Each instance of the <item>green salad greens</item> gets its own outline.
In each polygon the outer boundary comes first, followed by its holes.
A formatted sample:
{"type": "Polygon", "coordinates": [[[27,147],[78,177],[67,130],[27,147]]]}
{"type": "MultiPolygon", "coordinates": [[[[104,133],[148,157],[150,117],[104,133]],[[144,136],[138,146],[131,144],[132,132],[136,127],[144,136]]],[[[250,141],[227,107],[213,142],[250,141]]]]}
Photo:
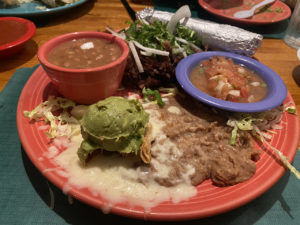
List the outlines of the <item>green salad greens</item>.
{"type": "Polygon", "coordinates": [[[201,39],[197,35],[195,31],[187,27],[182,25],[178,25],[173,35],[167,29],[167,24],[160,21],[155,21],[151,24],[147,24],[140,21],[131,22],[129,27],[125,30],[126,38],[128,41],[132,40],[136,41],[142,45],[146,47],[161,50],[165,49],[164,45],[167,40],[174,50],[178,48],[182,48],[186,51],[187,55],[194,53],[193,46],[201,46],[201,39]],[[182,39],[186,41],[180,42],[182,39]]]}

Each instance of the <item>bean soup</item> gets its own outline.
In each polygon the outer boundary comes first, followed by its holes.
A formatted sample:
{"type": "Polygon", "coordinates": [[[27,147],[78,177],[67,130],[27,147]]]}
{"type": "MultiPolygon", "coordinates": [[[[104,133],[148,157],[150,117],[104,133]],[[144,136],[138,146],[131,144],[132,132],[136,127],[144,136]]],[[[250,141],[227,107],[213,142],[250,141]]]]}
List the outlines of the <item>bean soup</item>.
{"type": "Polygon", "coordinates": [[[59,45],[55,48],[49,53],[48,58],[49,62],[55,65],[66,68],[73,69],[83,69],[99,67],[110,63],[116,60],[120,57],[122,53],[120,47],[115,43],[105,39],[93,38],[83,38],[81,39],[77,39],[65,42],[59,45]]]}

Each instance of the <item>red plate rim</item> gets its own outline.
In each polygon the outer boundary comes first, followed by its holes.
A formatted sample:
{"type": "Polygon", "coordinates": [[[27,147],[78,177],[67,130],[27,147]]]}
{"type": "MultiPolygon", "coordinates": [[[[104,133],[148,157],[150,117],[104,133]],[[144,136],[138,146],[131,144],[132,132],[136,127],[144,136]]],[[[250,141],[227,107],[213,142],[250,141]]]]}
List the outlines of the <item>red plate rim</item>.
{"type": "Polygon", "coordinates": [[[224,14],[219,12],[215,9],[210,6],[205,0],[198,0],[198,4],[204,9],[214,15],[225,19],[231,21],[243,24],[254,25],[263,25],[267,24],[276,23],[284,20],[290,17],[291,13],[291,9],[284,3],[278,0],[273,3],[274,4],[278,5],[278,7],[282,7],[283,9],[283,10],[287,11],[286,15],[282,17],[271,21],[265,20],[257,20],[257,21],[249,19],[241,19],[230,16],[224,15],[224,14]]]}
{"type": "Polygon", "coordinates": [[[16,40],[2,45],[0,45],[0,51],[9,49],[19,45],[21,45],[31,39],[35,33],[36,29],[36,27],[34,23],[26,19],[21,18],[17,17],[0,17],[0,21],[15,21],[23,23],[27,28],[27,29],[26,33],[16,40]]]}
{"type": "MultiPolygon", "coordinates": [[[[206,181],[197,187],[198,192],[197,195],[185,201],[177,203],[165,202],[160,204],[156,207],[152,208],[150,212],[146,213],[142,207],[131,207],[124,203],[118,204],[112,207],[110,212],[128,217],[151,220],[185,220],[208,217],[229,211],[241,206],[251,201],[259,196],[273,186],[284,174],[285,170],[273,157],[272,153],[266,151],[262,151],[261,158],[257,163],[257,172],[252,178],[245,182],[233,186],[222,188],[213,186],[210,181],[206,181]]],[[[55,95],[57,92],[42,68],[38,67],[33,73],[26,83],[20,96],[17,111],[17,126],[21,142],[27,155],[33,163],[44,176],[59,188],[63,190],[66,179],[53,172],[42,173],[46,169],[53,168],[54,164],[49,160],[39,160],[47,146],[47,138],[43,131],[39,131],[37,123],[29,123],[29,120],[23,116],[23,110],[31,110],[49,95],[55,95]]],[[[299,117],[284,112],[283,121],[288,122],[285,128],[279,131],[270,143],[282,151],[284,155],[288,157],[291,163],[294,158],[297,150],[299,139],[299,117]]],[[[87,188],[79,189],[75,187],[71,187],[69,194],[85,203],[100,209],[108,202],[99,196],[95,197],[87,188]]],[[[289,93],[285,102],[290,102],[294,104],[292,97],[289,93]]]]}

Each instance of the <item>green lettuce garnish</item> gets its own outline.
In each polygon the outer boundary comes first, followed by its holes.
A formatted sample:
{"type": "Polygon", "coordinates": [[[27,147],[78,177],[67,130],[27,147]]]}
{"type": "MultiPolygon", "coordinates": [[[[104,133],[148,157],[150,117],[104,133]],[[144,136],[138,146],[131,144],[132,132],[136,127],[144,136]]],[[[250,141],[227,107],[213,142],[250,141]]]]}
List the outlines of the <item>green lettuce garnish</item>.
{"type": "Polygon", "coordinates": [[[175,49],[179,47],[184,48],[187,55],[194,53],[190,45],[180,43],[180,46],[176,38],[177,37],[185,40],[189,43],[200,47],[202,42],[195,31],[185,26],[181,25],[177,25],[174,35],[168,32],[167,28],[167,24],[160,21],[155,21],[151,24],[148,24],[138,21],[130,23],[129,28],[125,30],[127,40],[134,40],[138,42],[142,45],[146,47],[161,50],[165,50],[164,44],[167,40],[171,46],[175,49]]]}
{"type": "MultiPolygon", "coordinates": [[[[71,117],[67,111],[70,107],[75,107],[75,103],[71,100],[60,97],[49,96],[48,100],[43,102],[31,111],[25,111],[23,112],[24,116],[32,120],[38,121],[39,120],[43,120],[48,124],[50,125],[50,129],[46,132],[46,135],[51,139],[57,137],[61,135],[59,131],[59,126],[65,123],[78,123],[78,121],[73,117],[71,117]],[[62,112],[57,116],[53,114],[53,112],[58,110],[62,110],[62,112]]],[[[70,132],[73,132],[72,128],[70,132]]]]}
{"type": "Polygon", "coordinates": [[[162,99],[160,92],[157,90],[152,90],[149,88],[143,88],[142,93],[145,99],[146,99],[150,101],[156,101],[157,104],[161,107],[163,107],[165,104],[162,99]]]}
{"type": "Polygon", "coordinates": [[[296,114],[296,110],[295,106],[289,106],[285,108],[285,111],[291,114],[296,114]]]}

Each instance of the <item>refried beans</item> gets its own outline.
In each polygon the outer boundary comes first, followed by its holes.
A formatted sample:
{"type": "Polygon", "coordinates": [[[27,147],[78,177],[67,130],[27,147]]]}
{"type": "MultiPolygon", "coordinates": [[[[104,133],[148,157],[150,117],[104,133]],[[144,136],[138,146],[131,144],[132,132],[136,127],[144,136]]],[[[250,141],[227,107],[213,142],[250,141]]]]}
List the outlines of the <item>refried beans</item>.
{"type": "MultiPolygon", "coordinates": [[[[253,176],[256,170],[255,161],[259,160],[259,151],[254,149],[253,140],[250,134],[246,132],[239,132],[235,145],[230,145],[230,141],[232,128],[226,125],[227,118],[222,114],[214,112],[208,107],[187,97],[176,96],[176,98],[172,97],[167,99],[169,103],[164,107],[152,106],[161,113],[161,118],[165,123],[162,129],[165,134],[181,153],[171,153],[165,163],[172,165],[172,169],[168,172],[168,177],[157,177],[155,180],[164,186],[174,186],[181,182],[185,177],[187,166],[194,169],[194,173],[190,174],[191,183],[195,186],[210,178],[214,185],[221,186],[225,186],[232,185],[246,181],[253,176]]],[[[152,151],[152,160],[159,160],[160,155],[152,151]]],[[[162,140],[160,145],[164,144],[162,140]]],[[[155,166],[151,165],[154,170],[155,166]]]]}

